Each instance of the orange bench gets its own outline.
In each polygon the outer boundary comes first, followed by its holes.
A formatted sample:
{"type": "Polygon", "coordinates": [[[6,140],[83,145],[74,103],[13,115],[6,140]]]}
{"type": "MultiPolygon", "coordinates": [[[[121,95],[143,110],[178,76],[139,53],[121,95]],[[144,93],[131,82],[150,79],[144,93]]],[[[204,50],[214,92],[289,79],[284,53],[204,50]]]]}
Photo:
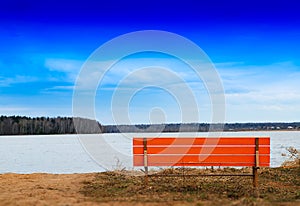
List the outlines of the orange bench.
{"type": "MultiPolygon", "coordinates": [[[[270,165],[270,137],[240,137],[202,138],[184,138],[180,137],[176,138],[168,138],[160,137],[158,138],[133,138],[133,165],[136,167],[145,167],[145,180],[149,177],[148,170],[149,166],[217,166],[252,167],[253,171],[252,174],[228,174],[226,175],[239,176],[253,176],[253,186],[257,188],[258,180],[258,176],[257,169],[260,167],[266,167],[270,165]]],[[[207,174],[204,176],[224,176],[224,174],[207,174]]]]}

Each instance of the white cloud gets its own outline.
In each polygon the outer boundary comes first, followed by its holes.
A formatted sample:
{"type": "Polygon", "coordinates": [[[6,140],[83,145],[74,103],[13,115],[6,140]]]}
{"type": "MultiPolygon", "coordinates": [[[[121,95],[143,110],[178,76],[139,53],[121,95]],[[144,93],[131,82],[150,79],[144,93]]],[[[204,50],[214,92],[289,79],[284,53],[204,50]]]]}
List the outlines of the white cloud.
{"type": "Polygon", "coordinates": [[[226,90],[229,91],[233,90],[237,93],[248,91],[249,92],[258,91],[263,92],[263,90],[282,90],[287,91],[294,90],[295,86],[299,86],[300,82],[298,80],[300,76],[299,73],[300,67],[288,62],[278,63],[270,65],[264,65],[260,66],[252,65],[254,66],[249,65],[235,64],[229,65],[225,67],[217,67],[220,74],[226,90]]]}
{"type": "MultiPolygon", "coordinates": [[[[67,77],[67,79],[64,79],[65,81],[74,82],[79,72],[81,67],[84,62],[83,61],[68,59],[47,59],[45,62],[45,67],[49,69],[51,71],[60,72],[64,73],[67,77]]],[[[52,76],[52,79],[56,79],[58,78],[53,78],[52,76]]]]}
{"type": "Polygon", "coordinates": [[[59,91],[64,91],[73,90],[74,88],[74,86],[70,85],[68,86],[56,86],[49,88],[48,88],[44,90],[43,89],[43,93],[53,93],[59,91]]]}
{"type": "Polygon", "coordinates": [[[80,70],[81,66],[83,63],[83,61],[67,59],[47,59],[45,62],[45,66],[51,71],[55,71],[71,73],[76,73],[80,70]]]}
{"type": "Polygon", "coordinates": [[[184,80],[177,74],[170,70],[166,68],[158,68],[148,67],[150,68],[145,68],[132,72],[127,76],[125,78],[122,82],[126,85],[136,86],[145,85],[167,85],[171,84],[184,83],[184,80]]]}
{"type": "MultiPolygon", "coordinates": [[[[172,76],[156,73],[154,70],[137,76],[136,71],[146,67],[161,68],[167,68],[186,82],[201,82],[201,80],[193,70],[189,66],[177,59],[159,58],[138,58],[136,59],[133,58],[129,59],[123,59],[115,64],[113,65],[114,61],[94,61],[82,62],[74,60],[58,59],[48,59],[45,64],[49,69],[51,71],[58,71],[63,72],[69,76],[69,80],[73,82],[77,79],[77,88],[87,90],[96,88],[101,79],[101,87],[107,88],[110,87],[116,87],[123,78],[130,76],[131,82],[125,82],[130,86],[134,85],[138,86],[142,83],[149,83],[151,82],[156,83],[163,82],[166,84],[176,84],[172,76]],[[79,74],[80,66],[82,65],[84,69],[79,74]]],[[[203,74],[208,71],[205,70],[206,66],[204,64],[203,69],[203,74]]]]}
{"type": "Polygon", "coordinates": [[[30,76],[24,76],[18,75],[14,77],[0,77],[0,86],[3,87],[8,87],[14,84],[26,83],[30,82],[34,82],[38,80],[38,78],[30,76]]]}
{"type": "Polygon", "coordinates": [[[217,64],[216,65],[221,75],[224,85],[226,93],[228,117],[228,121],[244,121],[248,118],[248,121],[295,121],[300,114],[299,106],[300,102],[300,93],[298,89],[300,86],[300,67],[290,62],[282,62],[269,65],[252,66],[239,63],[234,63],[221,66],[217,64]]]}

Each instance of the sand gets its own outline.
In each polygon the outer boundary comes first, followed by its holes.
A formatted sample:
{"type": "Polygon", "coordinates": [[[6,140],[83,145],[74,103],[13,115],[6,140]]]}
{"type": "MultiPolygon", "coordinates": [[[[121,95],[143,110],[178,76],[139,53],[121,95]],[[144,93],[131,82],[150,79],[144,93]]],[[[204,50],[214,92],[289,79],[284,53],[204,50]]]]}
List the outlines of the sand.
{"type": "Polygon", "coordinates": [[[126,205],[163,205],[158,203],[139,203],[111,201],[101,202],[94,202],[89,198],[84,196],[80,191],[82,188],[84,182],[88,182],[94,180],[95,173],[77,174],[53,174],[36,173],[32,174],[0,174],[0,206],[23,206],[28,205],[45,206],[49,205],[50,206],[55,205],[64,206],[71,205],[90,206],[99,205],[103,206],[126,205]]]}
{"type": "Polygon", "coordinates": [[[89,181],[93,179],[94,175],[92,174],[41,174],[4,174],[0,175],[0,205],[97,205],[94,203],[88,201],[86,197],[79,192],[83,181],[89,181]]]}

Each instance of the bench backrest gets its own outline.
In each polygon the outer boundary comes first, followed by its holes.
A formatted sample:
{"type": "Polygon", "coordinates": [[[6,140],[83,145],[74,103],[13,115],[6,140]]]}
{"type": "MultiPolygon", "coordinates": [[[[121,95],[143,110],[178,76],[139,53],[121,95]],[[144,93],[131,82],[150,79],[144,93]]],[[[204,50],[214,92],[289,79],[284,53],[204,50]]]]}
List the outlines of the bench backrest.
{"type": "Polygon", "coordinates": [[[161,137],[157,138],[133,138],[133,162],[134,166],[270,166],[270,137],[243,137],[239,138],[235,137],[207,138],[185,138],[181,137],[175,138],[166,138],[161,137]]]}

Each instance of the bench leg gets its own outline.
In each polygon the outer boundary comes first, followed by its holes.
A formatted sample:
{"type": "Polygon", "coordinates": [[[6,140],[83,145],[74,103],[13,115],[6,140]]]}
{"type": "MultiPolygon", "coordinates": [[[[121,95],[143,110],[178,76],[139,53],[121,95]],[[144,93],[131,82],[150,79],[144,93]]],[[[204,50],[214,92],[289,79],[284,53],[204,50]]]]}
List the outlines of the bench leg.
{"type": "Polygon", "coordinates": [[[257,172],[258,168],[257,167],[253,167],[253,187],[256,188],[258,187],[258,170],[257,172]]]}
{"type": "Polygon", "coordinates": [[[145,185],[148,185],[148,167],[145,167],[145,178],[144,179],[145,185]]]}
{"type": "Polygon", "coordinates": [[[255,166],[253,168],[253,187],[256,188],[258,187],[258,171],[257,171],[259,167],[260,163],[259,162],[259,138],[255,138],[255,166]]]}

